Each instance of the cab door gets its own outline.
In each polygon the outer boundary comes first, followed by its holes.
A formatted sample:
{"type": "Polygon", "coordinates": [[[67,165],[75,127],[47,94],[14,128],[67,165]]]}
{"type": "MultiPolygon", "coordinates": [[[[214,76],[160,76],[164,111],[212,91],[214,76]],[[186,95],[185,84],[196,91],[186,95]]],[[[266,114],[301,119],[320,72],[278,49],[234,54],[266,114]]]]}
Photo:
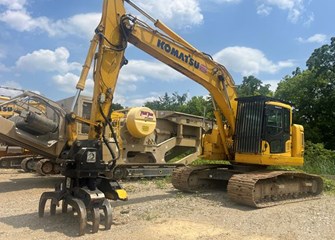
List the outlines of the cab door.
{"type": "Polygon", "coordinates": [[[286,143],[290,138],[290,110],[286,108],[280,106],[270,105],[266,105],[265,110],[265,114],[263,132],[263,139],[269,143],[270,147],[270,153],[286,153],[286,143]]]}

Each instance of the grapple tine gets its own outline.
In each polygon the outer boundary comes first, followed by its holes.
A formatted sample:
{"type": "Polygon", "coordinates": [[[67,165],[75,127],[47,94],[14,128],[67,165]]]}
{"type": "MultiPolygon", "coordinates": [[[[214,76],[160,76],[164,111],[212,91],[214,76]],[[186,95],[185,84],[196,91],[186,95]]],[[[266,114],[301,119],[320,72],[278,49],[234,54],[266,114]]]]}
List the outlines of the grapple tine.
{"type": "Polygon", "coordinates": [[[43,197],[43,195],[42,195],[39,202],[39,207],[38,211],[39,215],[40,218],[44,217],[44,213],[46,202],[48,199],[43,197]]]}
{"type": "Polygon", "coordinates": [[[91,211],[92,213],[92,233],[94,233],[98,232],[100,223],[100,209],[97,207],[93,207],[91,211]]]}
{"type": "Polygon", "coordinates": [[[66,198],[67,203],[71,205],[76,211],[78,213],[79,219],[79,235],[84,235],[87,223],[87,213],[85,205],[83,201],[79,199],[70,196],[66,198]]]}
{"type": "Polygon", "coordinates": [[[55,213],[57,202],[58,202],[56,193],[54,192],[44,192],[41,196],[40,198],[38,211],[39,213],[39,217],[43,217],[44,216],[45,206],[48,199],[51,199],[51,214],[54,215],[53,212],[54,211],[55,213]]]}
{"type": "Polygon", "coordinates": [[[104,214],[105,219],[104,223],[105,227],[105,230],[109,230],[111,228],[112,222],[112,208],[108,200],[106,199],[105,199],[102,205],[102,207],[104,214]]]}
{"type": "Polygon", "coordinates": [[[68,204],[65,199],[63,199],[62,204],[62,213],[67,213],[68,208],[68,204]]]}
{"type": "Polygon", "coordinates": [[[51,201],[50,210],[50,215],[54,216],[56,214],[56,210],[57,204],[53,203],[53,201],[51,201]]]}

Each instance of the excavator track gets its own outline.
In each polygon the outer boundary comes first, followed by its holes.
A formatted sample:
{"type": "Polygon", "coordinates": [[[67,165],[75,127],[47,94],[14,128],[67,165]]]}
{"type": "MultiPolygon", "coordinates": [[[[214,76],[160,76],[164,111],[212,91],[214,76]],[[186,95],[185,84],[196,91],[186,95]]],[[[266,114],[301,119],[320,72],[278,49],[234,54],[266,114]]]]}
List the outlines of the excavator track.
{"type": "Polygon", "coordinates": [[[173,171],[172,176],[172,184],[176,189],[187,192],[190,192],[194,191],[194,187],[196,190],[196,186],[192,186],[192,188],[189,183],[190,176],[194,171],[196,169],[189,167],[184,167],[182,168],[178,168],[173,171]]]}
{"type": "Polygon", "coordinates": [[[29,156],[27,157],[26,157],[22,160],[20,165],[22,170],[24,170],[26,172],[31,172],[35,171],[36,165],[38,161],[42,159],[42,156],[29,156]]]}
{"type": "Polygon", "coordinates": [[[322,193],[323,183],[321,177],[314,175],[307,174],[299,172],[285,171],[272,171],[268,172],[261,172],[238,174],[233,175],[229,181],[227,189],[229,198],[238,203],[258,208],[268,207],[288,203],[308,200],[316,198],[322,193]]]}
{"type": "Polygon", "coordinates": [[[172,184],[177,189],[186,192],[194,192],[198,190],[211,188],[219,186],[220,188],[228,182],[227,189],[228,195],[231,200],[244,205],[259,208],[267,207],[289,203],[314,199],[319,197],[323,189],[323,181],[321,177],[300,172],[286,171],[242,171],[222,165],[206,165],[202,166],[188,166],[177,168],[173,171],[172,178],[172,184]]]}
{"type": "Polygon", "coordinates": [[[21,163],[24,158],[29,157],[35,157],[32,155],[14,155],[10,156],[6,156],[0,157],[0,168],[21,168],[21,163]]]}
{"type": "Polygon", "coordinates": [[[173,173],[172,174],[172,185],[177,189],[186,192],[193,192],[206,188],[212,187],[213,183],[212,179],[205,177],[211,175],[211,170],[216,169],[218,166],[223,167],[225,166],[221,165],[211,164],[212,165],[194,166],[189,166],[181,167],[174,169],[173,173]]]}
{"type": "Polygon", "coordinates": [[[173,170],[177,168],[185,166],[184,164],[176,164],[154,163],[128,163],[126,164],[118,164],[113,170],[111,178],[115,179],[116,180],[127,179],[148,178],[171,176],[173,170]]]}

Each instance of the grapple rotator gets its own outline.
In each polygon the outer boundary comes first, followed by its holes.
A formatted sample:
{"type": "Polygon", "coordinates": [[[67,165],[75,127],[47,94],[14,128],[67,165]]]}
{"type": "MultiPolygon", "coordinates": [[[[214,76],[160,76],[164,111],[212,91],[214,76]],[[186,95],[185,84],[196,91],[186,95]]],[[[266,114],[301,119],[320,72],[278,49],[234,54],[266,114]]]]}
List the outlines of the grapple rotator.
{"type": "Polygon", "coordinates": [[[108,199],[117,200],[127,200],[127,194],[117,182],[104,177],[103,173],[107,170],[108,166],[102,159],[102,143],[98,140],[84,140],[82,141],[76,141],[68,152],[63,164],[62,165],[62,174],[65,178],[55,189],[53,192],[45,192],[41,195],[39,205],[39,217],[43,217],[47,201],[50,200],[50,214],[55,216],[57,207],[61,203],[62,213],[66,213],[68,209],[69,204],[78,215],[79,219],[79,235],[85,235],[88,217],[88,214],[91,214],[92,222],[92,228],[91,233],[98,232],[101,221],[101,215],[103,215],[103,223],[105,230],[111,229],[112,220],[112,209],[108,199]]]}

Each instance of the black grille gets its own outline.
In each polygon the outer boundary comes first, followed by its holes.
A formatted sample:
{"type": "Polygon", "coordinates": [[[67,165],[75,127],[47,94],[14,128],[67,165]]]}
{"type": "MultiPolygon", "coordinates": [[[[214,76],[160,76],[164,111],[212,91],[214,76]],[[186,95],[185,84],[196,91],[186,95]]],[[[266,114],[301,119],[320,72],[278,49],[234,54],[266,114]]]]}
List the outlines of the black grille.
{"type": "Polygon", "coordinates": [[[254,153],[256,154],[261,152],[262,127],[263,123],[265,97],[249,97],[247,98],[238,98],[238,104],[236,125],[236,129],[234,139],[234,144],[235,152],[242,153],[254,153]]]}

